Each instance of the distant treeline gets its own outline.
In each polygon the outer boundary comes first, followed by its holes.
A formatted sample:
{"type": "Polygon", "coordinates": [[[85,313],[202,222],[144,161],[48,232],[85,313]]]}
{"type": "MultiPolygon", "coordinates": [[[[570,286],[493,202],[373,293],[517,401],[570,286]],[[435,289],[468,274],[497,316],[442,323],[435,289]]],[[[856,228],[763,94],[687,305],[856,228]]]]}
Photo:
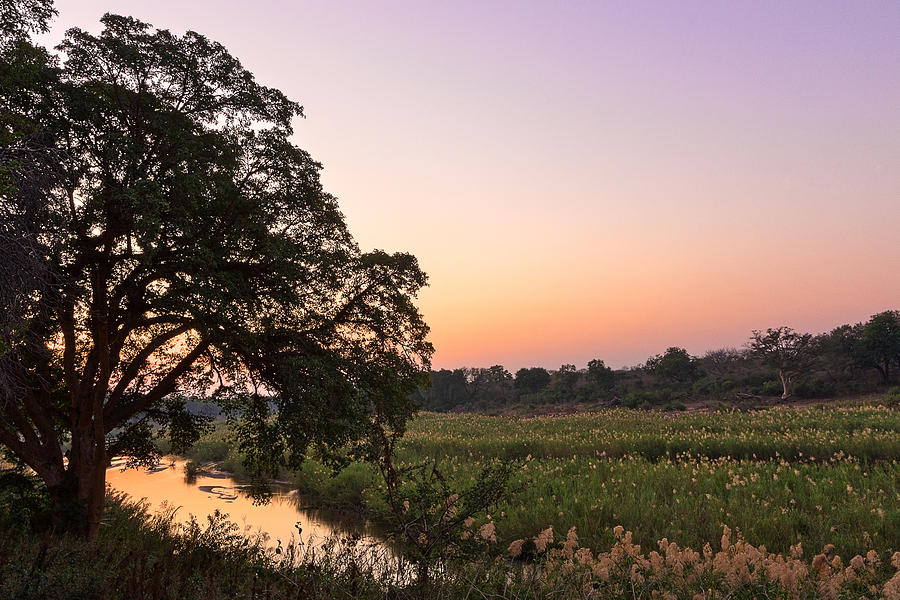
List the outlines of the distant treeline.
{"type": "Polygon", "coordinates": [[[415,393],[415,400],[422,409],[435,411],[496,410],[508,406],[534,406],[573,403],[595,403],[640,408],[684,409],[686,400],[740,401],[762,396],[821,398],[869,392],[894,382],[900,372],[900,311],[890,310],[874,315],[868,322],[842,325],[829,332],[816,335],[796,332],[786,327],[753,332],[745,347],[712,350],[699,357],[690,355],[684,348],[672,347],[637,366],[614,371],[599,358],[590,361],[585,370],[566,363],[554,371],[539,367],[521,368],[513,374],[501,365],[431,371],[431,387],[415,393]]]}

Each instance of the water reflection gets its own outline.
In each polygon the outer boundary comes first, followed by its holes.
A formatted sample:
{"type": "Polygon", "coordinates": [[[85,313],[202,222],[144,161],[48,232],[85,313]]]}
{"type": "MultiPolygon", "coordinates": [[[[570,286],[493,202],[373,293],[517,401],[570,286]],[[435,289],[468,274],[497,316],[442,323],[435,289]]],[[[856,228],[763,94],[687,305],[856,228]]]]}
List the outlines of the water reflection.
{"type": "Polygon", "coordinates": [[[303,508],[301,499],[293,490],[276,488],[269,503],[257,506],[242,490],[242,486],[224,473],[198,473],[190,483],[185,479],[184,460],[165,459],[152,468],[124,469],[124,461],[115,462],[107,471],[107,481],[112,488],[126,493],[134,499],[145,499],[153,512],[167,507],[177,507],[175,518],[177,522],[186,523],[193,514],[201,523],[217,509],[229,515],[229,519],[241,526],[246,535],[267,534],[269,546],[277,546],[279,541],[286,545],[291,539],[296,540],[300,531],[300,541],[313,546],[321,546],[328,538],[336,536],[357,537],[367,543],[378,543],[377,537],[372,529],[362,520],[349,515],[303,508]]]}

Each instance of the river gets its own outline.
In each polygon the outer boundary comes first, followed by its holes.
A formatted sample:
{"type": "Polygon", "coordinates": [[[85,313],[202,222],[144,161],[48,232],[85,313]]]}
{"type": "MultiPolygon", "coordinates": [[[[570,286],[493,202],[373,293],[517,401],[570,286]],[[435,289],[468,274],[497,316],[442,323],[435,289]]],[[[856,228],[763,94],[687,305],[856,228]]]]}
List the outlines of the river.
{"type": "Polygon", "coordinates": [[[261,532],[268,536],[267,546],[276,547],[280,541],[285,546],[290,540],[301,541],[312,547],[320,547],[331,536],[360,536],[365,543],[377,543],[378,539],[371,527],[364,522],[351,516],[303,508],[296,491],[276,487],[274,495],[267,504],[257,505],[242,491],[242,486],[225,473],[217,472],[198,475],[194,481],[188,482],[185,477],[183,460],[166,457],[153,468],[125,469],[123,460],[116,462],[107,471],[107,482],[114,489],[126,493],[134,500],[146,499],[152,512],[176,507],[175,520],[181,523],[187,522],[192,514],[203,526],[207,516],[219,510],[240,526],[245,535],[252,536],[261,532]]]}

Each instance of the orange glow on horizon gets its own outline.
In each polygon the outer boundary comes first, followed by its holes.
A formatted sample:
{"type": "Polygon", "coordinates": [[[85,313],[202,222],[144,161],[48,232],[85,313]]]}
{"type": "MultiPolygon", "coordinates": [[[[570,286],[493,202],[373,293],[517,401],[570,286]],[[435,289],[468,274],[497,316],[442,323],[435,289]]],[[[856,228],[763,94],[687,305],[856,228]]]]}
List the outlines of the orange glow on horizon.
{"type": "MultiPolygon", "coordinates": [[[[437,3],[400,1],[392,12],[375,3],[282,4],[261,0],[252,12],[233,0],[123,2],[114,9],[174,31],[195,30],[225,45],[262,82],[303,103],[307,118],[296,122],[295,142],[324,164],[323,187],[336,196],[360,247],[412,252],[431,278],[418,303],[432,331],[435,367],[583,365],[598,357],[613,366],[633,365],[674,345],[694,352],[744,344],[751,330],[782,325],[817,333],[900,306],[900,86],[898,75],[900,3],[793,2],[789,3],[437,3]]],[[[56,45],[65,29],[76,25],[96,31],[108,0],[62,2],[47,45],[56,45]]]]}

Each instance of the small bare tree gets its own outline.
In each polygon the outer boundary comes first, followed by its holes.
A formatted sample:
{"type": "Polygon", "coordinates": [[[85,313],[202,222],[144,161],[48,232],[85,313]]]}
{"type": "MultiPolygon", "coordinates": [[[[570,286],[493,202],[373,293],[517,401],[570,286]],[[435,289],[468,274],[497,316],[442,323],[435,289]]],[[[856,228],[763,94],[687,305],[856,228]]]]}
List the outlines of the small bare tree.
{"type": "Polygon", "coordinates": [[[782,401],[792,396],[794,381],[808,369],[813,359],[812,335],[807,333],[799,333],[788,327],[782,326],[777,328],[769,328],[764,332],[754,329],[749,345],[751,352],[769,366],[778,370],[779,377],[783,387],[782,401]]]}

